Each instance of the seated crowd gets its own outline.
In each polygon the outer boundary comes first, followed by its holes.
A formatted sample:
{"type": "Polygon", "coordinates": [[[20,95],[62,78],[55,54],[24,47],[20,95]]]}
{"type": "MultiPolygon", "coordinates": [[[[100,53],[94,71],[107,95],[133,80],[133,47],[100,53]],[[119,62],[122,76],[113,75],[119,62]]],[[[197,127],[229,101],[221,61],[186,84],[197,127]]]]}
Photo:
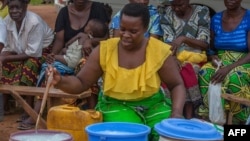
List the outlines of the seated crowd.
{"type": "MultiPolygon", "coordinates": [[[[238,96],[250,100],[250,11],[241,6],[241,0],[234,0],[233,5],[228,0],[224,1],[226,9],[222,10],[211,17],[209,7],[190,4],[189,0],[173,0],[159,12],[155,6],[149,4],[149,0],[130,0],[128,4],[111,18],[112,8],[107,4],[85,0],[82,5],[75,0],[69,5],[62,8],[57,15],[54,32],[41,17],[27,9],[30,0],[1,0],[3,9],[6,5],[10,12],[4,19],[0,19],[0,62],[1,72],[0,84],[5,84],[40,87],[44,85],[45,76],[53,71],[53,85],[62,90],[73,94],[92,89],[92,94],[87,100],[87,108],[95,109],[103,113],[103,121],[125,121],[145,124],[153,128],[154,124],[166,118],[200,118],[212,122],[209,118],[209,99],[208,92],[210,83],[221,84],[221,92],[238,96]],[[221,62],[221,66],[217,67],[217,62],[221,62]]],[[[233,124],[245,124],[250,114],[250,107],[233,102],[227,101],[221,98],[226,118],[226,106],[233,117],[233,124]]],[[[20,124],[17,128],[23,130],[34,128],[35,121],[24,112],[18,120],[20,124]]],[[[33,97],[26,97],[27,102],[38,112],[41,106],[41,98],[37,98],[35,103],[33,97]]],[[[7,108],[8,95],[4,95],[4,99],[0,99],[0,104],[4,104],[6,112],[7,108]]],[[[149,140],[158,140],[159,136],[153,129],[149,140]]]]}

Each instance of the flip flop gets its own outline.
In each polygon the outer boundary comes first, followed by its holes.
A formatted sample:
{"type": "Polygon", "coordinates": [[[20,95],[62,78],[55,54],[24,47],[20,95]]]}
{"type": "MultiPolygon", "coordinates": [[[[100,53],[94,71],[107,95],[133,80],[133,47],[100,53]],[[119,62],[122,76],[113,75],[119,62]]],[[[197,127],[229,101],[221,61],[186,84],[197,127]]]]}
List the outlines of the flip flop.
{"type": "Polygon", "coordinates": [[[17,128],[17,129],[22,130],[27,130],[31,129],[35,127],[35,124],[33,123],[20,123],[20,124],[17,128]]]}
{"type": "Polygon", "coordinates": [[[22,115],[15,121],[17,122],[21,122],[25,121],[28,117],[27,115],[22,115]]]}

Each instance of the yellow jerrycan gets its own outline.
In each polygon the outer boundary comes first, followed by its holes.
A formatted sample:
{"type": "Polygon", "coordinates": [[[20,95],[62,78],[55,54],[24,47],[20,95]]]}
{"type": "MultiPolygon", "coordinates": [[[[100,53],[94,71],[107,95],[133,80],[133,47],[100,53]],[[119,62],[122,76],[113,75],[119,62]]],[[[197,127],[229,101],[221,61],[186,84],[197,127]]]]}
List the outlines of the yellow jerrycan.
{"type": "Polygon", "coordinates": [[[74,141],[88,141],[87,132],[86,134],[85,127],[93,123],[102,122],[102,115],[100,112],[93,110],[81,110],[79,109],[81,108],[68,105],[59,105],[61,106],[56,106],[49,109],[47,116],[47,128],[48,130],[52,130],[63,131],[69,133],[73,136],[74,141]]]}

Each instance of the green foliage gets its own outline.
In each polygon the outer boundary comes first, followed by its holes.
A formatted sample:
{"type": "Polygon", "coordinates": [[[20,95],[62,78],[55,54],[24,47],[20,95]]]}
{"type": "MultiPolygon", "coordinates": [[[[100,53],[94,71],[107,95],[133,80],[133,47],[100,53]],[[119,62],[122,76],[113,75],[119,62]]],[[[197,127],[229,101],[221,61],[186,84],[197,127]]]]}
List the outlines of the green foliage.
{"type": "Polygon", "coordinates": [[[40,5],[42,1],[43,0],[30,0],[30,5],[40,5]]]}

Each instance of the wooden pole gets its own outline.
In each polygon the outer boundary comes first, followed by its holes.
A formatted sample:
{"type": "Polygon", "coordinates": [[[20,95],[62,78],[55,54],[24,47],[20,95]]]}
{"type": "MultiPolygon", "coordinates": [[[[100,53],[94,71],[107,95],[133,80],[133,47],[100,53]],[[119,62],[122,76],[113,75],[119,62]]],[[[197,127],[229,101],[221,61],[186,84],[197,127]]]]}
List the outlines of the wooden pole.
{"type": "Polygon", "coordinates": [[[39,122],[43,112],[43,110],[45,106],[47,99],[49,90],[52,85],[51,85],[53,78],[53,72],[51,72],[48,78],[48,80],[46,86],[45,92],[42,100],[40,112],[39,112],[35,127],[36,132],[37,131],[39,122]]]}

